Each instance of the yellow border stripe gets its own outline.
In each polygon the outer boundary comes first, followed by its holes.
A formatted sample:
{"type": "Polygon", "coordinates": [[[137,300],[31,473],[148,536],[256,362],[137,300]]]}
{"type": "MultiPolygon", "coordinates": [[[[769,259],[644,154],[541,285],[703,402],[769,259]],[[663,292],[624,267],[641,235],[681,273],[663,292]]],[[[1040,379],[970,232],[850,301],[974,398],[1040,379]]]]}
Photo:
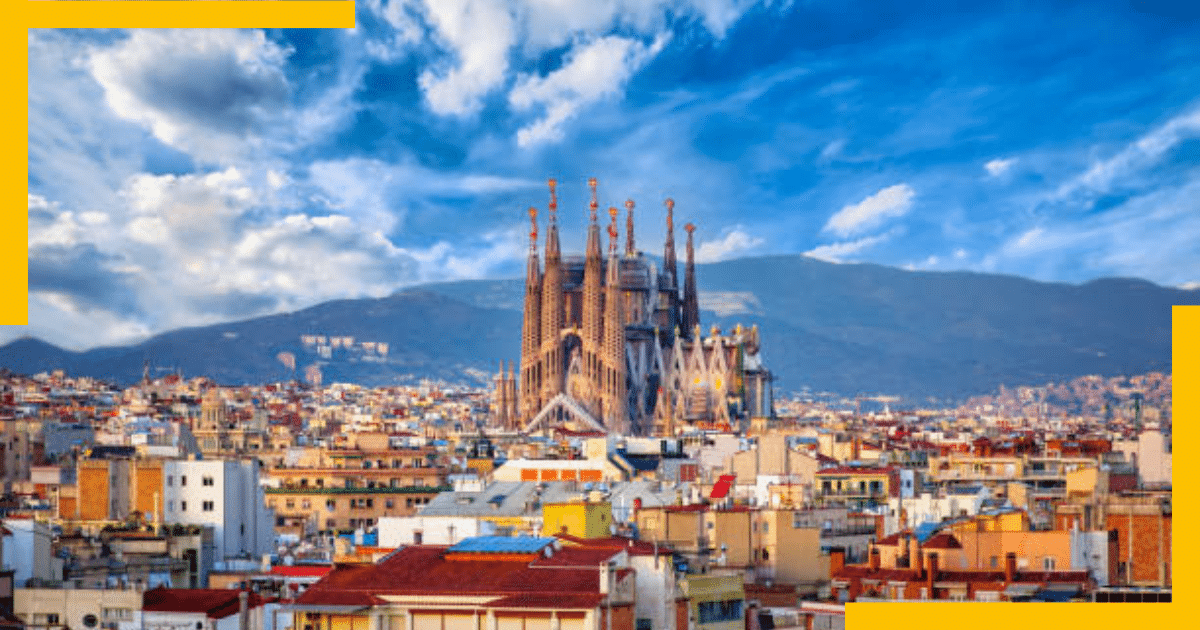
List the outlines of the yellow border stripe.
{"type": "Polygon", "coordinates": [[[27,191],[28,150],[28,38],[21,21],[17,19],[0,28],[0,55],[11,62],[3,64],[3,83],[10,86],[9,97],[0,102],[5,123],[0,126],[0,145],[3,149],[3,188],[9,201],[0,205],[0,263],[0,324],[26,324],[28,316],[27,285],[28,220],[27,199],[20,199],[20,193],[27,191]],[[27,74],[24,81],[19,74],[27,74]]]}
{"type": "MultiPolygon", "coordinates": [[[[27,67],[26,27],[353,27],[352,2],[198,2],[46,2],[27,2],[17,9],[17,26],[1,26],[5,58],[16,63],[7,64],[15,105],[9,104],[2,138],[7,149],[6,190],[10,191],[0,234],[0,306],[0,323],[25,323],[27,242],[27,210],[17,195],[27,186],[27,152],[17,148],[27,143],[27,85],[11,68],[27,67]]],[[[1172,563],[1174,599],[1185,598],[1170,604],[1042,604],[1014,605],[963,603],[848,604],[847,625],[854,630],[880,628],[935,628],[978,627],[1011,629],[1033,625],[1116,627],[1166,626],[1177,617],[1184,617],[1191,604],[1195,575],[1191,562],[1172,563]]],[[[1182,445],[1195,444],[1195,423],[1200,411],[1200,306],[1176,306],[1173,310],[1173,442],[1182,445]]],[[[1174,477],[1186,480],[1177,494],[1173,509],[1184,513],[1184,523],[1192,523],[1194,492],[1194,468],[1186,458],[1173,458],[1174,477]]],[[[1193,558],[1198,544],[1188,536],[1173,536],[1174,557],[1193,558]]]]}
{"type": "MultiPolygon", "coordinates": [[[[1196,579],[1195,567],[1186,559],[1195,557],[1198,546],[1195,540],[1186,535],[1180,536],[1172,529],[1172,558],[1184,558],[1182,563],[1171,562],[1172,578],[1172,603],[1039,603],[1015,604],[963,602],[897,603],[852,603],[847,605],[847,629],[852,630],[872,630],[896,628],[946,629],[959,628],[994,628],[1008,630],[1030,627],[1065,628],[1083,627],[1106,628],[1174,627],[1176,618],[1191,616],[1183,609],[1193,606],[1193,589],[1196,579]]],[[[1177,306],[1172,311],[1173,342],[1172,379],[1172,443],[1186,448],[1196,443],[1196,423],[1200,415],[1200,306],[1177,306]]],[[[1185,480],[1178,492],[1173,489],[1173,524],[1175,512],[1183,513],[1182,523],[1193,523],[1195,492],[1195,468],[1187,458],[1172,458],[1172,478],[1185,480]]]]}
{"type": "Polygon", "coordinates": [[[233,28],[350,28],[354,26],[355,3],[347,0],[308,0],[263,2],[162,0],[138,2],[116,1],[65,2],[26,2],[27,19],[25,23],[28,28],[168,28],[181,27],[214,28],[222,27],[233,28]]]}

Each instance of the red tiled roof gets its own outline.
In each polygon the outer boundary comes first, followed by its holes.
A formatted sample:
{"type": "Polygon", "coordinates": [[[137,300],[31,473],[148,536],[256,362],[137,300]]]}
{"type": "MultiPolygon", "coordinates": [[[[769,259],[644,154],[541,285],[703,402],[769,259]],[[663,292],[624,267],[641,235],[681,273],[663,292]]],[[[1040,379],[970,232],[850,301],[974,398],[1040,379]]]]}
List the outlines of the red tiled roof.
{"type": "Polygon", "coordinates": [[[333,568],[332,566],[322,565],[294,565],[290,566],[273,566],[270,574],[288,577],[322,577],[328,574],[333,568]]]}
{"type": "MultiPolygon", "coordinates": [[[[453,593],[459,595],[492,595],[503,596],[538,593],[557,596],[575,594],[594,594],[599,592],[599,571],[594,566],[532,566],[529,561],[494,559],[447,561],[445,557],[446,546],[413,545],[402,549],[375,565],[340,565],[297,598],[297,604],[339,604],[354,595],[372,597],[382,595],[431,595],[453,593]]],[[[582,548],[576,558],[595,552],[582,548]]]]}
{"type": "MultiPolygon", "coordinates": [[[[177,612],[204,613],[210,618],[219,619],[237,613],[240,607],[238,590],[224,589],[171,589],[160,587],[144,592],[143,597],[143,610],[151,612],[177,612]]],[[[264,604],[263,597],[250,592],[247,603],[250,609],[264,604]]]]}
{"type": "Polygon", "coordinates": [[[961,544],[952,534],[947,533],[944,533],[933,536],[920,546],[923,549],[959,549],[963,548],[961,544]]]}

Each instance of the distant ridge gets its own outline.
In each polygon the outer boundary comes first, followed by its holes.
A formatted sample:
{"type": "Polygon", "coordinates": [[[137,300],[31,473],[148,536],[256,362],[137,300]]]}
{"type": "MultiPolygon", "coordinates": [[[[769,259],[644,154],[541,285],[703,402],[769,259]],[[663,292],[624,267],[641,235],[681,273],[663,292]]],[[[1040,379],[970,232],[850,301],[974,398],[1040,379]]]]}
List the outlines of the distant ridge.
{"type": "MultiPolygon", "coordinates": [[[[1171,304],[1200,304],[1200,291],[1162,287],[1140,279],[1104,278],[1078,285],[1039,282],[1018,277],[968,272],[910,271],[870,264],[834,264],[799,255],[739,259],[697,266],[704,326],[760,325],[766,362],[776,375],[777,396],[806,387],[850,395],[863,392],[900,394],[912,399],[961,397],[994,391],[999,385],[1041,384],[1088,374],[1112,375],[1171,370],[1171,304]]],[[[281,351],[296,354],[299,377],[305,366],[320,362],[325,382],[350,381],[373,386],[429,378],[484,384],[502,360],[518,360],[523,281],[507,279],[449,282],[408,288],[386,298],[337,300],[294,312],[223,324],[169,331],[134,345],[73,352],[27,337],[0,347],[0,365],[25,374],[55,369],[128,383],[141,378],[143,362],[189,376],[204,375],[226,384],[268,382],[293,375],[276,357],[281,351]],[[353,348],[330,348],[326,359],[302,335],[353,337],[353,348]],[[364,350],[363,341],[388,344],[387,355],[364,350]]]]}

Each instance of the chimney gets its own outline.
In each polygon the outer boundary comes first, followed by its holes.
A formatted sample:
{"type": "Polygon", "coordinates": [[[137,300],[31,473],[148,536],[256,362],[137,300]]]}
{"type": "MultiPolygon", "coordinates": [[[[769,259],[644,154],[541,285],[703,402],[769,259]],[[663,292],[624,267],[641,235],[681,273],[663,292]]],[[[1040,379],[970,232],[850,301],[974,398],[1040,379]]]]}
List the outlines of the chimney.
{"type": "Polygon", "coordinates": [[[599,565],[599,593],[606,596],[609,594],[611,586],[611,569],[609,564],[606,560],[599,565]]]}
{"type": "Polygon", "coordinates": [[[930,599],[934,599],[934,585],[938,572],[939,567],[938,560],[938,554],[935,552],[929,554],[928,561],[929,568],[926,577],[926,587],[928,590],[928,595],[930,599]]]}
{"type": "Polygon", "coordinates": [[[1005,568],[1004,570],[1006,583],[1012,583],[1016,577],[1016,568],[1017,562],[1015,553],[1010,552],[1005,555],[1005,568]]]}
{"type": "Polygon", "coordinates": [[[845,551],[844,547],[832,547],[830,550],[830,572],[831,578],[841,572],[845,565],[845,551]]]}
{"type": "Polygon", "coordinates": [[[924,569],[923,555],[918,541],[914,535],[910,540],[910,558],[912,559],[910,562],[910,566],[916,570],[918,575],[922,573],[924,569]]]}
{"type": "Polygon", "coordinates": [[[248,599],[249,593],[243,590],[238,593],[239,605],[239,630],[249,630],[248,599]]]}
{"type": "Polygon", "coordinates": [[[880,568],[881,559],[879,549],[873,547],[870,552],[869,563],[872,571],[878,571],[880,568]]]}

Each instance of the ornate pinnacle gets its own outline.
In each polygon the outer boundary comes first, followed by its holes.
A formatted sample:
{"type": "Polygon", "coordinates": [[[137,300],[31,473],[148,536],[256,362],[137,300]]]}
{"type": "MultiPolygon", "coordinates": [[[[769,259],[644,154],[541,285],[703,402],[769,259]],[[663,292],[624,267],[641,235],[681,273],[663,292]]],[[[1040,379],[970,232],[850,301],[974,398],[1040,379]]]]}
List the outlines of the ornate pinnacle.
{"type": "Polygon", "coordinates": [[[610,253],[616,251],[616,241],[618,234],[616,226],[616,220],[619,212],[616,207],[609,207],[609,214],[611,218],[611,222],[608,231],[610,239],[610,246],[609,244],[610,253]]]}
{"type": "Polygon", "coordinates": [[[556,220],[557,201],[556,188],[557,181],[553,178],[548,180],[550,192],[549,213],[549,221],[553,224],[556,220]]]}
{"type": "Polygon", "coordinates": [[[667,226],[668,230],[673,229],[673,210],[675,203],[672,198],[668,198],[663,202],[667,209],[667,226]]]}
{"type": "Polygon", "coordinates": [[[591,200],[589,205],[590,211],[590,219],[593,223],[597,221],[598,200],[597,199],[597,180],[594,176],[588,179],[588,184],[591,190],[591,200]]]}
{"type": "Polygon", "coordinates": [[[689,223],[684,226],[685,231],[688,232],[689,236],[693,233],[696,228],[695,228],[694,224],[690,223],[689,223]]]}
{"type": "Polygon", "coordinates": [[[531,248],[536,249],[536,244],[538,231],[537,224],[537,211],[536,207],[530,207],[528,211],[531,220],[530,243],[531,248]]]}

